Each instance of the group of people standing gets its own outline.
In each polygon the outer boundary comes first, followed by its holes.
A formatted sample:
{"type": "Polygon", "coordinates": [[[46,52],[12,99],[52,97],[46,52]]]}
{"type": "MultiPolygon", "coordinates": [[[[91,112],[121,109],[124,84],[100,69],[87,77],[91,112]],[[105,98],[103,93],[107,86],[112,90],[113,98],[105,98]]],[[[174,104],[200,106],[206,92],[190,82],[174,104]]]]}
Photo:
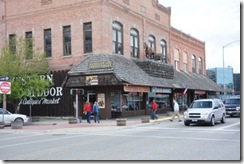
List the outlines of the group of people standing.
{"type": "MultiPolygon", "coordinates": [[[[169,119],[172,123],[173,121],[177,115],[178,118],[178,121],[181,122],[182,120],[180,118],[179,110],[179,106],[175,98],[173,100],[173,115],[171,119],[169,119]]],[[[152,109],[151,119],[158,119],[158,115],[157,117],[156,113],[158,109],[158,106],[156,102],[155,101],[154,99],[151,104],[151,111],[152,109]]]]}
{"type": "Polygon", "coordinates": [[[100,123],[99,116],[99,106],[97,102],[95,101],[93,105],[87,101],[84,106],[84,111],[82,112],[86,115],[87,123],[91,123],[91,115],[93,112],[94,116],[94,122],[100,123]]]}

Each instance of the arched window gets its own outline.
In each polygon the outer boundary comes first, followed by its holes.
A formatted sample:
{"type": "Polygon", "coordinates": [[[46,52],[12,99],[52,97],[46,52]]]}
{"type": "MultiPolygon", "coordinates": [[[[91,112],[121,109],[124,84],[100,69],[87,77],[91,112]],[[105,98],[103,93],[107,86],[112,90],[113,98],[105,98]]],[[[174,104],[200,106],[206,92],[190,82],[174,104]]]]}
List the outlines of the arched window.
{"type": "Polygon", "coordinates": [[[131,47],[130,49],[131,57],[139,58],[139,32],[135,29],[131,29],[130,32],[130,47],[131,47]]]}
{"type": "Polygon", "coordinates": [[[165,40],[161,40],[160,44],[161,50],[160,49],[162,56],[162,61],[163,63],[167,63],[167,45],[165,40]]]}
{"type": "Polygon", "coordinates": [[[199,56],[198,60],[199,74],[203,74],[203,67],[202,58],[200,57],[199,56]]]}
{"type": "Polygon", "coordinates": [[[174,57],[175,69],[178,70],[180,69],[178,68],[179,66],[179,56],[180,54],[178,49],[174,49],[174,57]]]}
{"type": "Polygon", "coordinates": [[[188,54],[185,52],[183,52],[183,71],[186,72],[187,72],[187,68],[188,54]]]}
{"type": "Polygon", "coordinates": [[[123,30],[122,25],[118,22],[113,22],[113,52],[119,54],[121,54],[122,56],[123,52],[123,30]]]}
{"type": "Polygon", "coordinates": [[[195,55],[192,55],[192,72],[195,73],[196,73],[196,59],[195,55]]]}
{"type": "Polygon", "coordinates": [[[155,54],[156,50],[156,44],[155,37],[152,35],[151,34],[148,38],[148,45],[149,43],[148,47],[151,48],[151,49],[155,54]]]}

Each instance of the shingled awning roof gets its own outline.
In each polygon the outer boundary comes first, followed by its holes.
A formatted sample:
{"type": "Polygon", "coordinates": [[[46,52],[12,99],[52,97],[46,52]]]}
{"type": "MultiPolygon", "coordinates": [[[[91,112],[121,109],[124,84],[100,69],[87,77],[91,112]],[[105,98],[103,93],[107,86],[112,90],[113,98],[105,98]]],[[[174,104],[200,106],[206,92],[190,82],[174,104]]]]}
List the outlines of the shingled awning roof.
{"type": "MultiPolygon", "coordinates": [[[[109,73],[113,73],[118,79],[124,83],[131,84],[129,85],[146,86],[154,87],[175,88],[184,89],[187,84],[188,89],[196,90],[209,91],[216,91],[220,92],[223,90],[219,86],[206,76],[192,73],[188,73],[180,71],[175,71],[174,69],[174,74],[173,78],[165,78],[155,77],[151,76],[138,66],[136,63],[139,59],[136,60],[132,59],[128,59],[121,55],[100,54],[98,55],[91,55],[89,56],[77,66],[73,68],[68,72],[68,76],[87,75],[96,75],[109,73]],[[95,63],[98,62],[111,62],[111,67],[102,68],[96,69],[90,69],[89,66],[90,63],[95,63]]],[[[149,61],[158,64],[164,64],[154,61],[149,61]]]]}

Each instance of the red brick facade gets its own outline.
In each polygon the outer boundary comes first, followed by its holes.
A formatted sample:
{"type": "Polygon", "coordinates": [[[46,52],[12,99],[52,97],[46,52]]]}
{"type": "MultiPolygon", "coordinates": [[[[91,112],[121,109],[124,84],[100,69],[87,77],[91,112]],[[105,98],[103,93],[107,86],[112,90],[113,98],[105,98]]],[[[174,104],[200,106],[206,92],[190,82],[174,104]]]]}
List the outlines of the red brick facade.
{"type": "Polygon", "coordinates": [[[83,23],[92,22],[92,54],[108,53],[111,54],[113,49],[112,44],[112,25],[114,21],[120,22],[123,27],[123,53],[125,57],[130,58],[130,31],[133,27],[139,31],[139,55],[141,59],[145,59],[144,43],[148,43],[148,36],[153,35],[156,40],[156,53],[160,53],[160,40],[165,40],[167,44],[167,53],[170,64],[174,65],[175,57],[175,50],[177,49],[179,53],[179,58],[178,69],[183,71],[183,53],[187,55],[187,70],[188,72],[192,72],[192,55],[196,56],[196,73],[199,73],[198,62],[198,58],[202,59],[202,67],[203,74],[206,74],[205,43],[193,37],[187,35],[172,27],[170,23],[171,15],[171,10],[161,5],[155,0],[79,0],[20,0],[0,0],[0,48],[4,45],[6,40],[10,34],[15,34],[19,36],[24,36],[26,32],[31,31],[35,40],[35,46],[43,50],[44,48],[44,29],[52,29],[52,57],[48,59],[50,70],[68,70],[82,61],[88,54],[84,54],[84,46],[83,23]],[[71,26],[72,53],[69,57],[63,55],[63,33],[62,28],[67,25],[71,26]]]}

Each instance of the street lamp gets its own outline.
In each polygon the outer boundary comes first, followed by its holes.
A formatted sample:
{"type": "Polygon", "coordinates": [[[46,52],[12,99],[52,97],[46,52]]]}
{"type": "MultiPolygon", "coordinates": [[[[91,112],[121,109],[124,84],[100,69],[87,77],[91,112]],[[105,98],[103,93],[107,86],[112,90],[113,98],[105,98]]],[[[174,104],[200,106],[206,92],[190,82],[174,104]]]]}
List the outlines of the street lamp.
{"type": "Polygon", "coordinates": [[[228,46],[233,43],[240,41],[241,40],[237,40],[233,41],[229,43],[224,46],[223,47],[223,77],[224,91],[224,101],[226,98],[226,90],[225,77],[225,67],[224,54],[224,48],[228,46]]]}

